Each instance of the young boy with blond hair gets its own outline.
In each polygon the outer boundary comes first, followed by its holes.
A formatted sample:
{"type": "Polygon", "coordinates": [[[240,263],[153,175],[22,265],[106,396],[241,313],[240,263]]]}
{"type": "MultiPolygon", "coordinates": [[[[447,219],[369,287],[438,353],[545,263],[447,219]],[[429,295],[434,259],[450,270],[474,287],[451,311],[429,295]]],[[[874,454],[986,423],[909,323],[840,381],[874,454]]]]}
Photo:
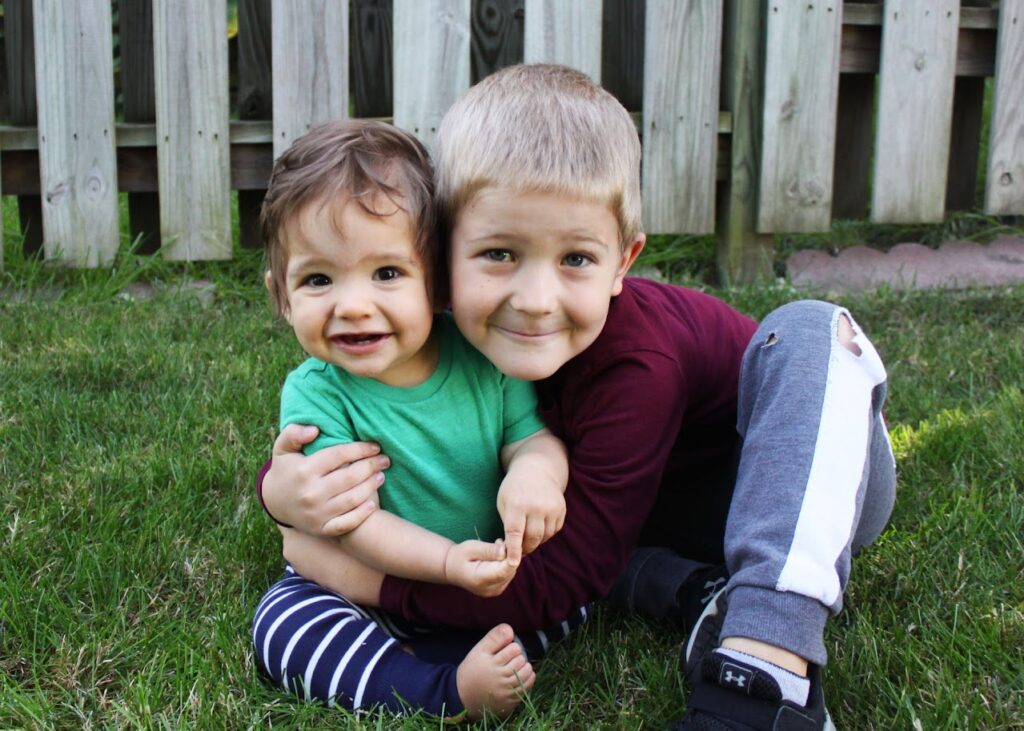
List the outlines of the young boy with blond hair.
{"type": "MultiPolygon", "coordinates": [[[[396,461],[374,511],[331,545],[352,559],[348,577],[358,577],[362,569],[458,587],[482,596],[498,594],[514,575],[518,560],[505,558],[501,517],[546,526],[536,540],[542,543],[562,526],[567,468],[564,446],[542,426],[530,384],[502,375],[460,336],[448,314],[438,314],[440,264],[434,215],[432,170],[424,147],[411,135],[377,121],[338,121],[320,125],[295,142],[276,162],[262,211],[268,263],[266,281],[276,312],[287,320],[310,358],[288,376],[281,396],[281,426],[298,423],[316,426],[318,435],[304,450],[311,454],[332,446],[373,437],[396,461]]],[[[304,574],[291,571],[266,594],[253,621],[254,642],[262,669],[287,688],[352,709],[375,706],[421,709],[440,715],[508,713],[533,684],[534,672],[508,624],[496,623],[470,650],[463,640],[438,663],[440,640],[402,629],[401,622],[362,609],[358,603],[367,583],[358,582],[341,597],[316,584],[317,570],[304,574]]],[[[303,566],[308,544],[301,537],[286,544],[286,557],[303,566]]]]}
{"type": "MultiPolygon", "coordinates": [[[[581,603],[609,595],[614,604],[655,616],[677,618],[693,628],[681,663],[693,691],[679,729],[829,729],[819,670],[827,658],[822,636],[827,618],[840,610],[854,552],[877,537],[889,519],[895,492],[894,462],[881,412],[886,392],[886,372],[874,348],[845,309],[822,302],[793,302],[769,314],[759,325],[711,296],[683,288],[624,276],[644,246],[639,189],[640,144],[630,116],[613,97],[580,73],[560,66],[509,67],[481,81],[450,108],[439,130],[436,154],[438,207],[449,244],[452,312],[462,335],[505,374],[536,381],[541,414],[571,452],[565,529],[526,558],[501,596],[481,599],[458,589],[386,576],[371,579],[381,607],[419,623],[457,616],[466,627],[484,628],[504,620],[517,629],[542,627],[581,603]]],[[[367,478],[381,467],[381,456],[343,455],[311,475],[294,448],[305,439],[296,429],[281,434],[263,488],[269,511],[314,535],[334,533],[358,522],[367,478]]],[[[345,560],[324,552],[320,561],[335,568],[326,585],[345,588],[345,560]]]]}

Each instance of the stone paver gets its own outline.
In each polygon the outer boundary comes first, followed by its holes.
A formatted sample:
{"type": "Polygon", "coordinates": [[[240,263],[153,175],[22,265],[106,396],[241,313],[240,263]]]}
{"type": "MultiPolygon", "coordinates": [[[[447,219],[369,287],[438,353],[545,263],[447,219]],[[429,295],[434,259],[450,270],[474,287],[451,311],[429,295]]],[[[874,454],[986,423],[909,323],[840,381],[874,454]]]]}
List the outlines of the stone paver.
{"type": "Polygon", "coordinates": [[[797,251],[787,259],[786,268],[788,277],[795,288],[825,292],[841,292],[872,290],[884,285],[896,289],[961,288],[976,286],[1001,286],[1024,281],[1024,237],[1002,237],[985,246],[964,240],[946,243],[936,250],[916,243],[899,244],[886,253],[860,246],[845,249],[837,256],[818,250],[797,251]]]}

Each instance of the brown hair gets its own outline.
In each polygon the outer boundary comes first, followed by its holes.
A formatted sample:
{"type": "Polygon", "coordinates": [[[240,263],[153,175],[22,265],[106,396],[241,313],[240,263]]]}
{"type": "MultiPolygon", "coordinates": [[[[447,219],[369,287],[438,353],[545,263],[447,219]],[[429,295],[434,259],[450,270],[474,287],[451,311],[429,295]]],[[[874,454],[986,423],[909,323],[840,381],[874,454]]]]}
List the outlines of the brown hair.
{"type": "Polygon", "coordinates": [[[392,125],[377,121],[342,119],[319,124],[295,141],[275,162],[260,215],[260,224],[266,251],[270,297],[275,313],[279,316],[287,310],[286,276],[288,253],[283,237],[284,228],[303,207],[319,202],[325,205],[342,195],[346,201],[355,201],[368,213],[375,216],[391,215],[393,211],[381,211],[376,206],[381,194],[410,217],[415,237],[415,247],[427,270],[429,292],[433,302],[440,302],[445,289],[443,258],[438,250],[433,198],[433,171],[427,151],[415,137],[392,125]]]}
{"type": "Polygon", "coordinates": [[[509,66],[489,76],[461,96],[442,118],[434,150],[437,172],[437,201],[444,228],[449,232],[458,212],[483,188],[500,188],[519,193],[537,192],[571,196],[608,205],[619,223],[621,246],[629,245],[642,231],[640,188],[640,140],[631,116],[613,96],[581,72],[563,65],[536,64],[509,66]]]}

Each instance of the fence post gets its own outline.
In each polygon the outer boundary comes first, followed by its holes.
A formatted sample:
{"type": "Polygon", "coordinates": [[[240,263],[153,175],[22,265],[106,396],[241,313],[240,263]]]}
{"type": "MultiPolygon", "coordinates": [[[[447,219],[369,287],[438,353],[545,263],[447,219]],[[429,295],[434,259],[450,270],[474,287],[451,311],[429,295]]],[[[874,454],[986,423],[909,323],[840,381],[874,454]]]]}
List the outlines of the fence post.
{"type": "Polygon", "coordinates": [[[524,57],[525,63],[555,63],[573,67],[585,73],[597,83],[601,83],[602,0],[525,0],[524,57]]]}
{"type": "Polygon", "coordinates": [[[722,96],[723,104],[732,116],[730,175],[719,191],[717,235],[718,239],[717,259],[720,278],[725,284],[752,282],[770,278],[773,274],[773,242],[771,234],[758,234],[755,229],[757,210],[757,186],[759,178],[763,100],[764,26],[763,3],[746,0],[728,0],[725,4],[725,19],[723,27],[722,96]]]}
{"type": "Polygon", "coordinates": [[[1024,78],[1019,71],[1024,57],[1024,0],[1001,0],[997,62],[994,87],[995,91],[991,126],[985,200],[985,212],[991,215],[1021,214],[1024,204],[1024,146],[1021,142],[1022,116],[1024,109],[1024,78]]]}
{"type": "Polygon", "coordinates": [[[36,63],[39,104],[38,134],[44,221],[44,246],[47,258],[56,258],[75,266],[106,266],[112,263],[119,247],[119,212],[115,133],[111,6],[109,0],[81,0],[75,3],[61,3],[54,0],[34,0],[35,51],[46,63],[36,63]]]}
{"type": "Polygon", "coordinates": [[[177,260],[226,259],[231,257],[230,180],[226,8],[224,0],[214,2],[154,0],[154,45],[158,167],[160,197],[162,249],[165,258],[177,260]]]}
{"type": "Polygon", "coordinates": [[[644,202],[644,226],[649,233],[709,233],[714,230],[718,129],[720,102],[720,55],[722,32],[722,14],[720,5],[699,0],[648,0],[645,36],[645,82],[643,94],[643,139],[642,194],[644,202]]]}
{"type": "Polygon", "coordinates": [[[275,159],[289,147],[294,140],[307,132],[314,124],[336,118],[347,117],[349,106],[348,43],[349,0],[291,0],[272,4],[273,96],[273,143],[275,159]]]}
{"type": "Polygon", "coordinates": [[[428,148],[433,146],[439,123],[445,112],[470,85],[470,0],[394,0],[394,124],[416,135],[428,148]]]}

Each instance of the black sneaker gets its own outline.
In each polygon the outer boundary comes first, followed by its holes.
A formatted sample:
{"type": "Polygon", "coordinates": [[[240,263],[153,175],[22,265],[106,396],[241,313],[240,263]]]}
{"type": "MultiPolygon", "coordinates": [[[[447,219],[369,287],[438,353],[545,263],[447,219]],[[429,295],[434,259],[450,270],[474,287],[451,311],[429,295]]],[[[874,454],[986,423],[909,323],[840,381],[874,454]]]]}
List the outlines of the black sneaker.
{"type": "Polygon", "coordinates": [[[710,597],[726,583],[728,576],[724,565],[710,565],[684,558],[670,549],[662,547],[641,547],[636,550],[626,568],[617,579],[606,599],[609,605],[619,611],[673,623],[687,630],[692,627],[710,597]]]}
{"type": "Polygon", "coordinates": [[[685,716],[675,727],[675,731],[836,731],[824,704],[819,667],[809,666],[810,691],[807,706],[801,706],[782,699],[782,693],[775,679],[761,669],[713,651],[701,660],[701,678],[694,683],[685,716]]]}
{"type": "Polygon", "coordinates": [[[727,595],[723,589],[716,592],[707,603],[682,650],[680,663],[691,692],[686,714],[675,727],[675,731],[836,731],[825,707],[819,667],[809,666],[810,691],[806,708],[781,699],[782,693],[775,679],[762,670],[713,651],[719,646],[719,638],[727,607],[727,595]]]}

